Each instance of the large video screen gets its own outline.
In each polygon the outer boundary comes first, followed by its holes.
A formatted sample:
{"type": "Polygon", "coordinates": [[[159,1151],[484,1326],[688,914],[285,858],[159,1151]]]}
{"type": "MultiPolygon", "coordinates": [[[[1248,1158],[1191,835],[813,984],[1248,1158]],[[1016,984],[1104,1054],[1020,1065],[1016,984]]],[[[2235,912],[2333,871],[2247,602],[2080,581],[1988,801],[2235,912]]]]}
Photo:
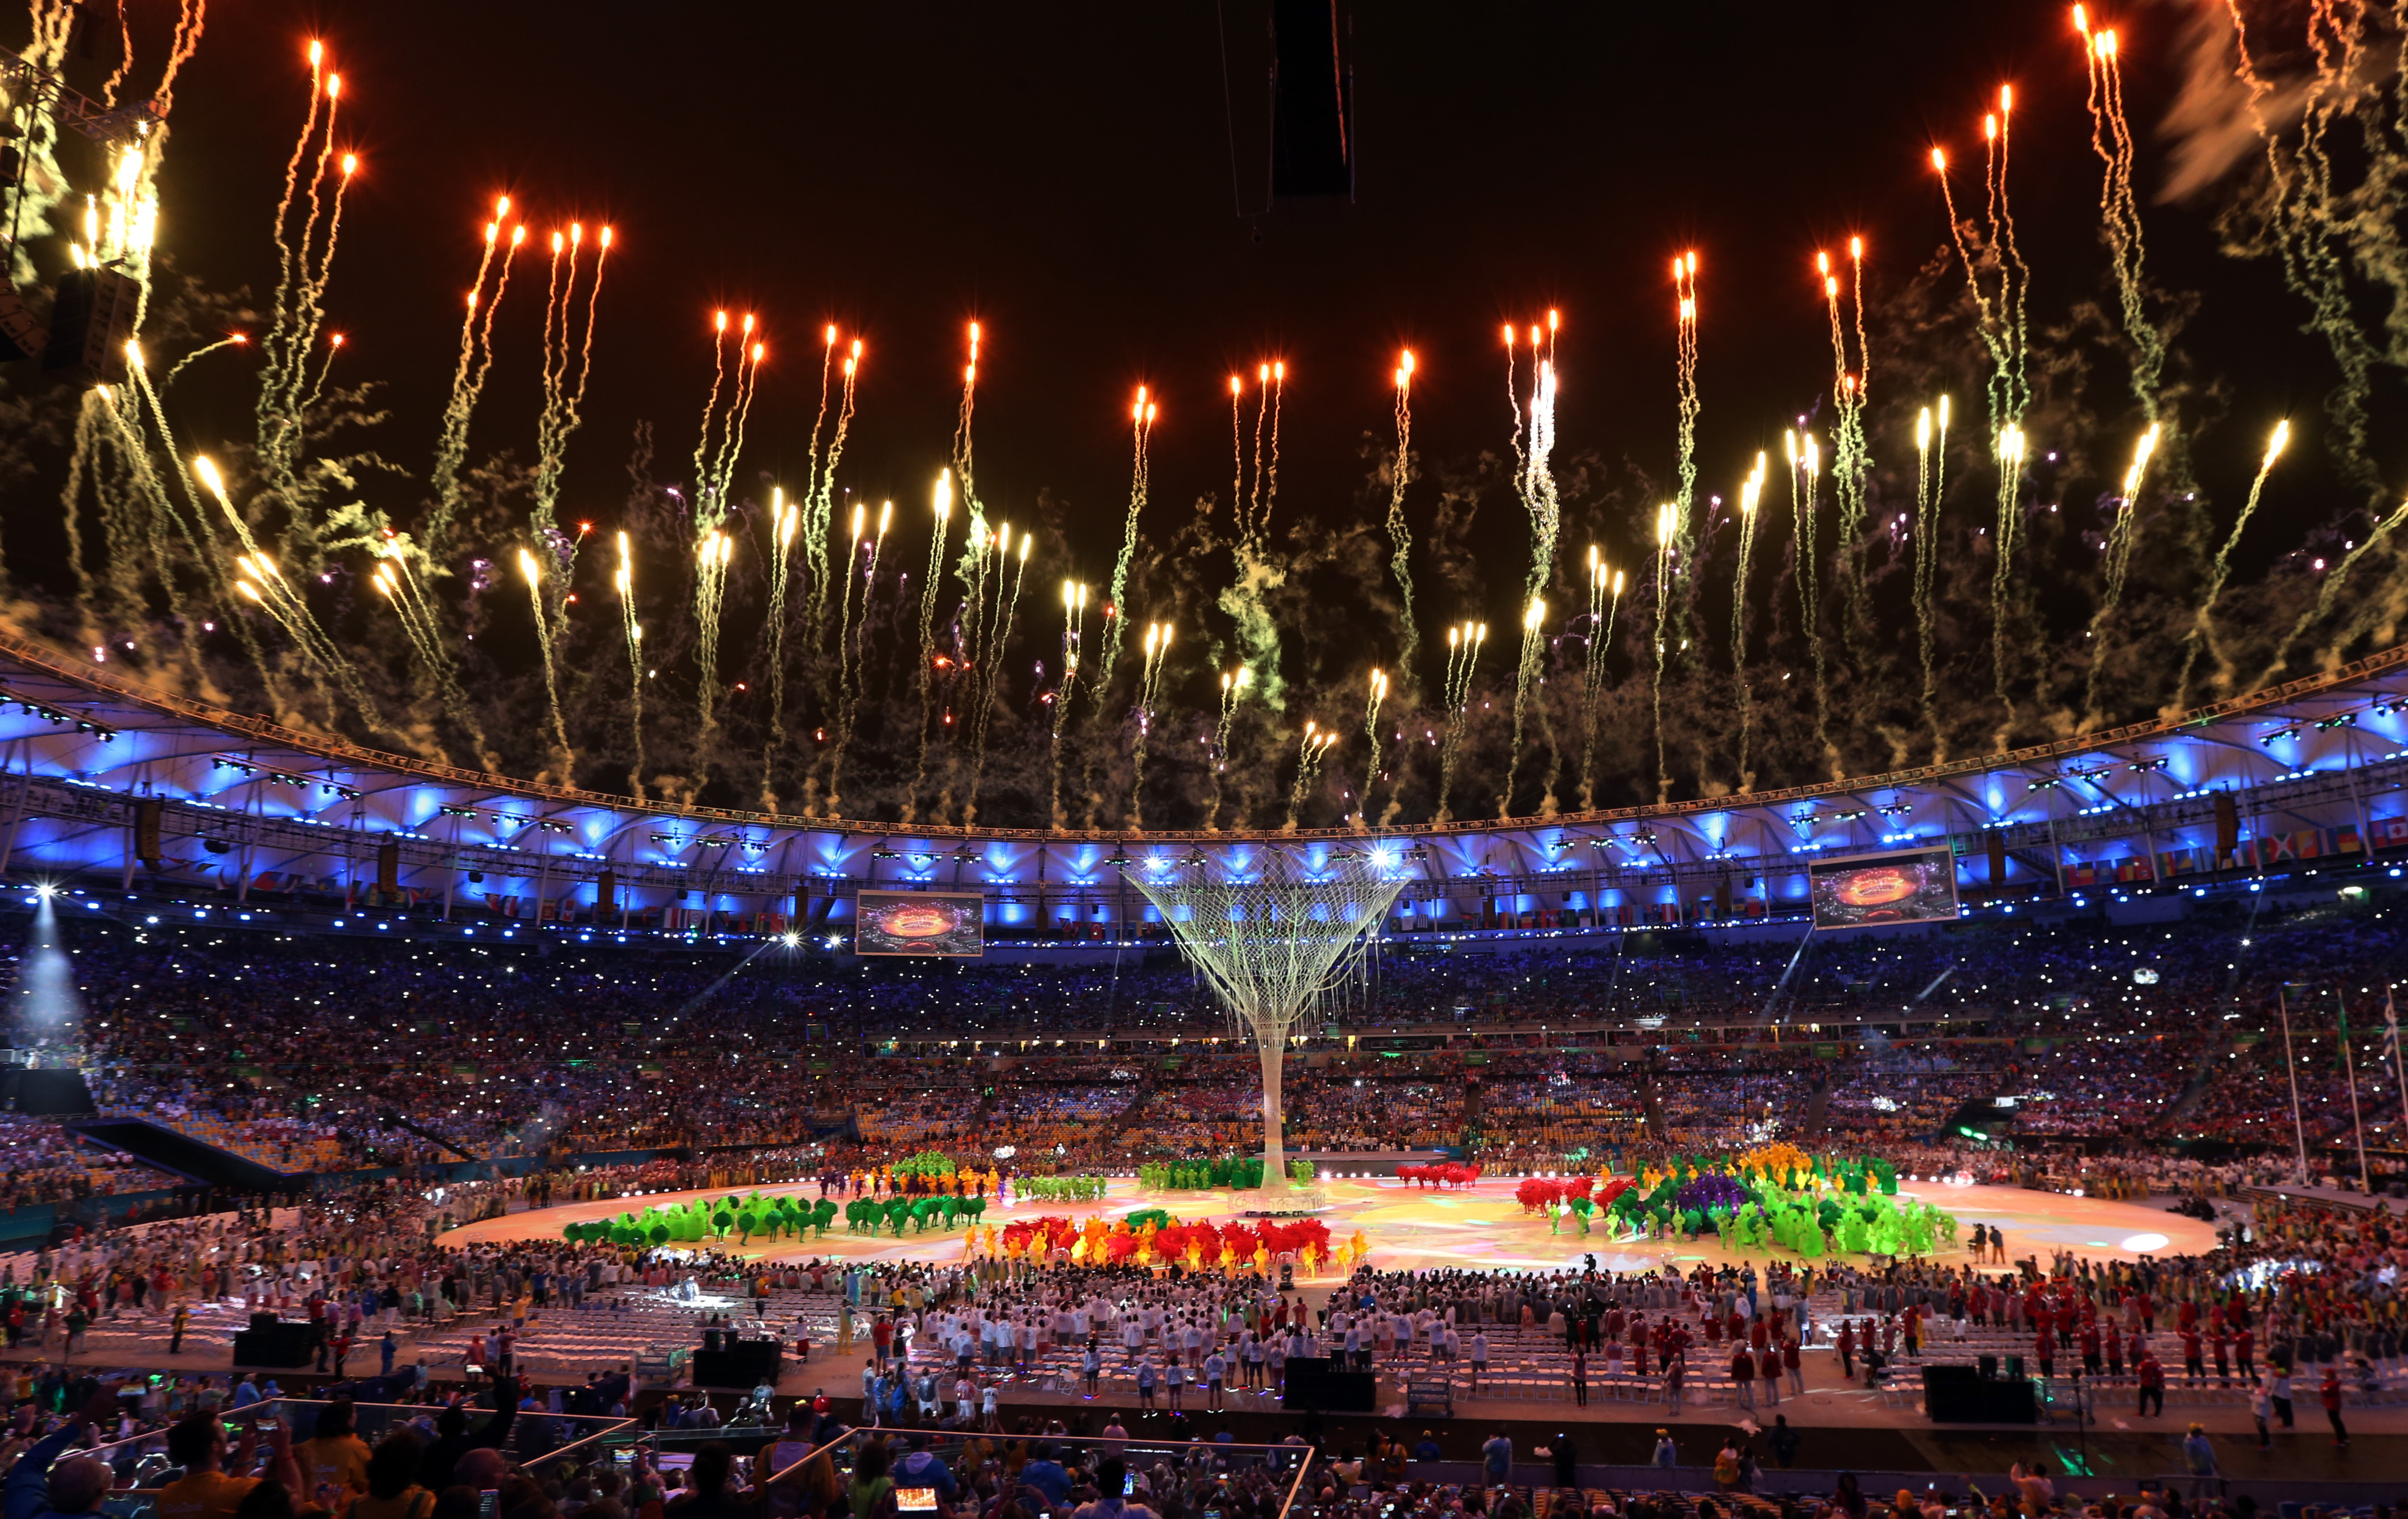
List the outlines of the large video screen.
{"type": "Polygon", "coordinates": [[[855,904],[854,951],[857,954],[934,957],[981,957],[983,953],[983,896],[974,893],[908,893],[861,891],[855,904]]]}
{"type": "Polygon", "coordinates": [[[1813,919],[1816,929],[1952,921],[1958,913],[1953,852],[1946,847],[1813,864],[1808,869],[1813,919]]]}

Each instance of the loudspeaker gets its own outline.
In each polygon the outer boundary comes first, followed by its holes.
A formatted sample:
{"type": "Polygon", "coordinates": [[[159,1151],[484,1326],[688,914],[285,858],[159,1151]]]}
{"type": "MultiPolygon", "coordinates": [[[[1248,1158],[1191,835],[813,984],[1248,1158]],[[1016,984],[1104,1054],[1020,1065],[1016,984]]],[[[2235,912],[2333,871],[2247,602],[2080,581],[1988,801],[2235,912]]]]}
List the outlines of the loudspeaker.
{"type": "Polygon", "coordinates": [[[617,913],[615,872],[605,870],[596,877],[596,897],[595,914],[597,922],[603,917],[617,913]]]}
{"type": "Polygon", "coordinates": [[[159,799],[148,798],[136,802],[133,824],[133,853],[145,867],[154,871],[161,869],[161,825],[165,804],[159,799]]]}
{"type": "Polygon", "coordinates": [[[383,897],[392,898],[397,895],[398,848],[397,842],[388,840],[380,844],[376,853],[377,889],[383,897]]]}
{"type": "Polygon", "coordinates": [[[67,272],[57,285],[48,339],[42,352],[42,372],[81,385],[122,384],[128,375],[125,346],[131,336],[140,289],[136,281],[113,268],[88,268],[67,272]]]}
{"type": "Polygon", "coordinates": [[[1287,1361],[1283,1408],[1330,1412],[1374,1412],[1377,1407],[1376,1377],[1370,1372],[1331,1370],[1328,1357],[1295,1357],[1287,1361]]]}
{"type": "Polygon", "coordinates": [[[0,362],[36,358],[43,352],[49,334],[11,285],[0,278],[0,362]]]}
{"type": "Polygon", "coordinates": [[[2236,804],[2231,792],[2217,792],[2214,798],[2214,811],[2215,830],[2215,851],[2219,865],[2237,853],[2239,825],[2236,804]]]}
{"type": "Polygon", "coordinates": [[[1985,1380],[1976,1374],[1975,1369],[1962,1366],[1942,1366],[1923,1368],[1925,1401],[1928,1418],[1934,1423],[1985,1423],[2027,1425],[2038,1422],[2033,1384],[2028,1380],[1985,1380]]]}
{"type": "Polygon", "coordinates": [[[1986,838],[1989,882],[1994,889],[2005,884],[2007,867],[2006,851],[2001,833],[1992,832],[1986,838]]]}

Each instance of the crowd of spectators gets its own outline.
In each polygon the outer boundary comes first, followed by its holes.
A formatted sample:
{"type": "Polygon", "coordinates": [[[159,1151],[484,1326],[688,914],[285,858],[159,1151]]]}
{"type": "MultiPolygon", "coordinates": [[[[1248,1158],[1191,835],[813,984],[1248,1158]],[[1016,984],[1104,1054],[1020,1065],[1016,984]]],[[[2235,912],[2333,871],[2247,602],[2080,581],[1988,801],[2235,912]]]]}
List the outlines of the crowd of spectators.
{"type": "MultiPolygon", "coordinates": [[[[1010,1150],[1021,1167],[1126,1170],[1148,1159],[1251,1148],[1260,1141],[1259,1063],[1192,975],[1151,951],[1118,969],[1098,966],[876,964],[771,951],[742,960],[686,947],[609,948],[550,940],[404,939],[70,920],[66,933],[86,1003],[78,1053],[100,1106],[180,1129],[293,1176],[352,1168],[611,1153],[843,1150],[850,1164],[931,1149],[1010,1150]]],[[[1814,940],[1792,967],[1794,947],[1635,934],[1611,950],[1385,951],[1287,1061],[1281,1096],[1289,1148],[1322,1153],[1456,1149],[1498,1170],[1735,1148],[1770,1138],[1891,1149],[1937,1134],[1965,1103],[2004,1102],[1995,1136],[2024,1148],[2215,1140],[2251,1147],[2391,1145],[2402,1115],[2380,1040],[2382,993],[2401,953],[2382,912],[2265,910],[2123,928],[2094,920],[1966,926],[1919,938],[1814,940]]],[[[72,1164],[79,1144],[12,1144],[8,1182],[21,1201],[159,1180],[72,1164]]]]}

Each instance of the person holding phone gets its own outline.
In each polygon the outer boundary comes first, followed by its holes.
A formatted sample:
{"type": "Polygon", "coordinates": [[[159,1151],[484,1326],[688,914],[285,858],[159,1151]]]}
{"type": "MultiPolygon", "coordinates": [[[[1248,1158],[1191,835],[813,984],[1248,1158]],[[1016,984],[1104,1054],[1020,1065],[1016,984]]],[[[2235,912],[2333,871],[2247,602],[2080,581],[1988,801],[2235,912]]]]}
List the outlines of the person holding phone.
{"type": "Polygon", "coordinates": [[[1095,1468],[1098,1497],[1074,1511],[1072,1519],[1160,1519],[1152,1508],[1132,1500],[1135,1495],[1135,1483],[1122,1456],[1106,1455],[1095,1468]]]}
{"type": "MultiPolygon", "coordinates": [[[[184,1475],[162,1489],[157,1505],[158,1519],[230,1519],[262,1479],[227,1473],[229,1447],[224,1425],[213,1416],[194,1414],[171,1426],[166,1437],[169,1459],[183,1469],[184,1475]]],[[[278,1422],[265,1426],[272,1456],[271,1474],[291,1493],[300,1493],[302,1480],[285,1427],[278,1422]]],[[[256,1423],[247,1426],[234,1453],[233,1466],[241,1472],[251,1469],[261,1428],[256,1423]]]]}

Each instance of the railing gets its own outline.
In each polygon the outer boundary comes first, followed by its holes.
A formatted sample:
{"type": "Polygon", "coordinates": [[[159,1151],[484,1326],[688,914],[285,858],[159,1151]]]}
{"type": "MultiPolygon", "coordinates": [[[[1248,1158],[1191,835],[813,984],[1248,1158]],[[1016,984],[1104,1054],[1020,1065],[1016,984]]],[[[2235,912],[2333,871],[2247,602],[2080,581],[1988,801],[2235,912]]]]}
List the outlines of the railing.
{"type": "MultiPolygon", "coordinates": [[[[614,1416],[565,1414],[526,1410],[517,1414],[503,1452],[529,1470],[545,1471],[564,1463],[572,1467],[600,1458],[610,1444],[624,1440],[637,1429],[633,1420],[614,1416]]],[[[184,1473],[167,1455],[167,1433],[163,1428],[96,1447],[86,1454],[110,1464],[116,1483],[104,1509],[113,1519],[155,1519],[160,1490],[184,1473]]],[[[295,1442],[308,1438],[327,1401],[279,1397],[220,1413],[223,1420],[243,1429],[283,1424],[295,1442]]],[[[433,1416],[439,1411],[431,1405],[352,1404],[353,1432],[371,1445],[393,1430],[433,1416]]],[[[495,1415],[493,1411],[470,1410],[472,1431],[495,1415]]],[[[255,1459],[263,1469],[271,1457],[263,1432],[255,1459]]],[[[421,1429],[431,1441],[432,1430],[421,1429]]]]}

